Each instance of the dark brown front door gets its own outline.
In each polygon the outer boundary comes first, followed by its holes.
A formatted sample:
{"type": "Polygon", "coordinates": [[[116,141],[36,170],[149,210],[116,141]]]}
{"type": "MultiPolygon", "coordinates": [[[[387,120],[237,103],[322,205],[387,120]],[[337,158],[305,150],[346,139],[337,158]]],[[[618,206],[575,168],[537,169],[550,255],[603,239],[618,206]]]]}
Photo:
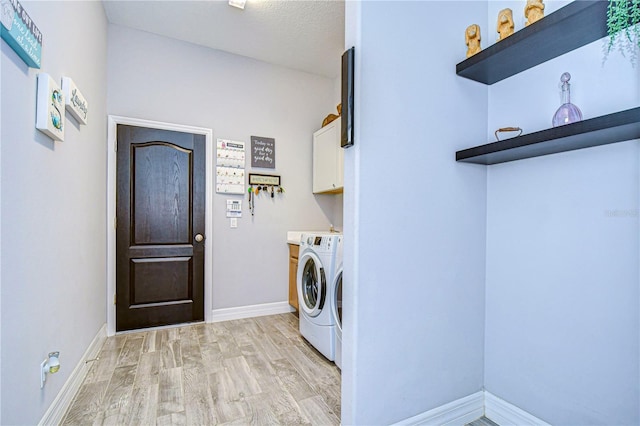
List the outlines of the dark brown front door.
{"type": "Polygon", "coordinates": [[[118,331],[204,320],[204,251],[205,209],[205,137],[200,135],[122,125],[117,126],[117,169],[116,294],[116,330],[118,331]]]}

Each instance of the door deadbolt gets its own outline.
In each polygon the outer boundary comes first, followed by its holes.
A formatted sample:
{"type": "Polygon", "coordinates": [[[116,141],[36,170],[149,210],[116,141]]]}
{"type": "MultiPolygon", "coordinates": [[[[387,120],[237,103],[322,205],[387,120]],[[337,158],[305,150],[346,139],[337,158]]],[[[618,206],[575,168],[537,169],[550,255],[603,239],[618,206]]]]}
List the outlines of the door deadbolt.
{"type": "Polygon", "coordinates": [[[197,241],[198,243],[203,241],[204,240],[204,236],[201,234],[196,234],[195,239],[196,243],[197,241]]]}

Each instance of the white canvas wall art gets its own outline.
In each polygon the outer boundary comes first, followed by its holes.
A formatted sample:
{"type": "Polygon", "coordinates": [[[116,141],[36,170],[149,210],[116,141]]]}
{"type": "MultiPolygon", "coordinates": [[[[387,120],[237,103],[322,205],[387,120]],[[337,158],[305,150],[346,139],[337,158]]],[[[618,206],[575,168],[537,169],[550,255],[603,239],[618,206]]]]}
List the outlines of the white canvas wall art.
{"type": "Polygon", "coordinates": [[[68,77],[62,77],[62,90],[64,94],[65,100],[66,111],[70,112],[73,117],[81,124],[87,124],[88,102],[77,87],[73,80],[68,77]]]}
{"type": "Polygon", "coordinates": [[[36,124],[36,128],[54,140],[60,141],[64,141],[64,131],[65,121],[64,110],[65,106],[64,95],[61,89],[48,73],[38,73],[36,124]]]}

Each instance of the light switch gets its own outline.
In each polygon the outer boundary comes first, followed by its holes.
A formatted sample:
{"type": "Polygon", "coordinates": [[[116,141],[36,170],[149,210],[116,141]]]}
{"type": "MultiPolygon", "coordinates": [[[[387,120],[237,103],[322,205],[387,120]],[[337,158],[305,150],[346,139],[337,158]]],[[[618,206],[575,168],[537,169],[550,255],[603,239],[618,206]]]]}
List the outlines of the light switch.
{"type": "Polygon", "coordinates": [[[238,226],[238,219],[236,218],[230,218],[230,227],[233,228],[237,228],[238,226]]]}

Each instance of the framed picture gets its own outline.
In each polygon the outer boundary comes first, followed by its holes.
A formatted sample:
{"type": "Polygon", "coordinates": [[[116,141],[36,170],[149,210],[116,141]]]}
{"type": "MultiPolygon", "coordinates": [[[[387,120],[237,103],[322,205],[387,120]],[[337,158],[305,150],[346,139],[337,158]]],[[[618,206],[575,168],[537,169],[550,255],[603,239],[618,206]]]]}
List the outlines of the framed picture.
{"type": "Polygon", "coordinates": [[[36,128],[43,133],[55,140],[60,141],[64,141],[65,115],[65,98],[61,89],[48,73],[39,73],[37,79],[37,100],[36,123],[36,128]]]}
{"type": "Polygon", "coordinates": [[[346,148],[354,145],[354,140],[354,80],[354,46],[346,51],[342,56],[342,81],[341,94],[342,110],[341,133],[341,147],[346,148]]]}
{"type": "Polygon", "coordinates": [[[255,136],[251,136],[251,167],[275,169],[275,139],[273,138],[255,136]]]}
{"type": "Polygon", "coordinates": [[[278,175],[253,174],[249,174],[249,185],[266,185],[281,186],[281,177],[278,175]]]}

